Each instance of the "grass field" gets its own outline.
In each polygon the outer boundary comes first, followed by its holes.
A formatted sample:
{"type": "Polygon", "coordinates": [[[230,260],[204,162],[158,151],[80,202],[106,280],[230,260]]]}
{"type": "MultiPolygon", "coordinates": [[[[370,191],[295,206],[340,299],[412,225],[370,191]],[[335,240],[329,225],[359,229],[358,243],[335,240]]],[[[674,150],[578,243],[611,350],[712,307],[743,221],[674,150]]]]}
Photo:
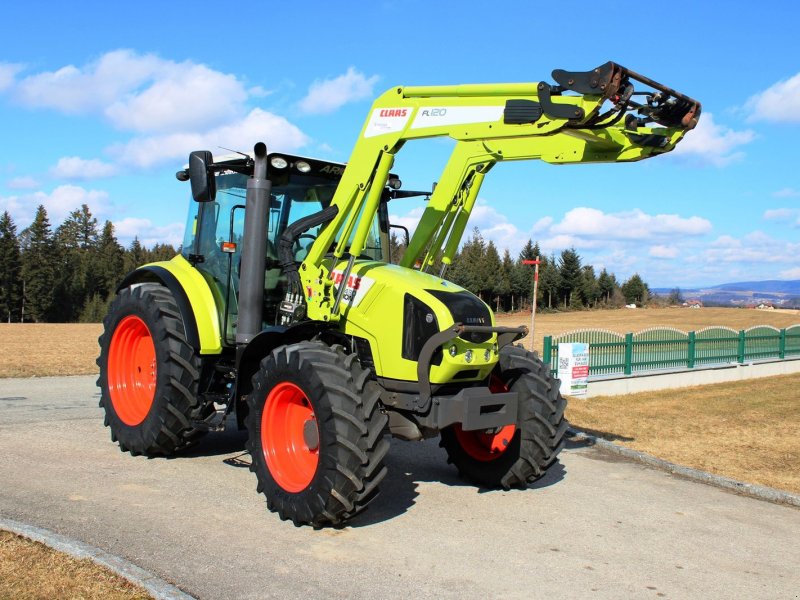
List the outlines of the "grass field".
{"type": "Polygon", "coordinates": [[[570,399],[566,416],[572,425],[619,444],[654,455],[669,461],[745,481],[800,493],[800,374],[688,388],[647,392],[624,396],[570,399]]]}
{"type": "MultiPolygon", "coordinates": [[[[0,377],[48,376],[90,374],[98,372],[95,362],[98,352],[97,339],[102,332],[102,324],[0,324],[0,377]]],[[[724,325],[738,330],[758,325],[770,325],[780,328],[800,323],[800,311],[763,311],[739,309],[713,308],[694,310],[692,309],[664,309],[610,310],[536,314],[535,346],[541,353],[543,336],[552,335],[583,328],[601,328],[623,333],[659,326],[667,326],[685,330],[697,330],[710,325],[724,325]]],[[[497,316],[497,324],[507,326],[530,325],[530,312],[497,316]]],[[[522,342],[529,348],[529,337],[522,342]]]]}
{"type": "Polygon", "coordinates": [[[144,589],[137,587],[106,569],[97,565],[88,559],[78,560],[57,552],[37,542],[33,542],[6,531],[0,531],[0,599],[27,600],[73,599],[132,600],[145,600],[153,598],[144,589]]]}

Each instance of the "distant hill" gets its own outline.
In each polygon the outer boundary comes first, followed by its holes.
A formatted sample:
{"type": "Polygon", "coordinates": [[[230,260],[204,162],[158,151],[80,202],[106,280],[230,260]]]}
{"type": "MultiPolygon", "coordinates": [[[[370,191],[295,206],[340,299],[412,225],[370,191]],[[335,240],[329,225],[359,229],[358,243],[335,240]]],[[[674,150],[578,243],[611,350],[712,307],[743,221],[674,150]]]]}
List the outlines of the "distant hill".
{"type": "MultiPolygon", "coordinates": [[[[726,283],[710,287],[702,288],[681,288],[681,293],[684,299],[698,299],[708,305],[735,306],[743,306],[767,302],[781,308],[800,308],[800,280],[768,280],[762,281],[726,283]]],[[[675,288],[653,288],[653,292],[659,295],[667,295],[675,288]]]]}

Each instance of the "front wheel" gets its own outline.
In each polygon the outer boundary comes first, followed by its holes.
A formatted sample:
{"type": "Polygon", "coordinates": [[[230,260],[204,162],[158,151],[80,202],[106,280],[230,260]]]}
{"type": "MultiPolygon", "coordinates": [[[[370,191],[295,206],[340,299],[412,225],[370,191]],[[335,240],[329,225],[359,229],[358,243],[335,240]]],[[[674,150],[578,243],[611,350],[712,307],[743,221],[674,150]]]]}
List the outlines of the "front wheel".
{"type": "Polygon", "coordinates": [[[558,383],[551,375],[548,367],[534,354],[516,346],[507,346],[500,350],[499,366],[490,379],[490,387],[493,392],[515,391],[520,393],[520,418],[517,424],[491,430],[464,431],[459,423],[442,430],[440,444],[447,452],[449,461],[453,463],[463,477],[484,486],[505,488],[521,487],[538,479],[555,460],[563,445],[563,437],[569,425],[564,417],[566,401],[559,392],[558,383]]]}
{"type": "Polygon", "coordinates": [[[247,446],[252,458],[251,468],[258,478],[258,491],[265,493],[268,508],[297,525],[308,524],[317,527],[337,524],[361,511],[377,494],[378,485],[387,472],[382,461],[390,446],[383,433],[388,419],[381,411],[378,401],[380,389],[358,362],[355,354],[346,354],[340,346],[330,347],[320,342],[302,342],[277,348],[261,362],[260,369],[253,378],[253,388],[248,397],[247,446]]]}

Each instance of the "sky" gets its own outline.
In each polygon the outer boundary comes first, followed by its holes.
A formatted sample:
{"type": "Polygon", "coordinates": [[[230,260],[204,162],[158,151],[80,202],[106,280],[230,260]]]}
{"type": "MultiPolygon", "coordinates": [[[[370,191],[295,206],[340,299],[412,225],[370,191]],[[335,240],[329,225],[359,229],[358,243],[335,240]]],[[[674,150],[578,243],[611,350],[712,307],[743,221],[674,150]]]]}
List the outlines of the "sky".
{"type": "MultiPolygon", "coordinates": [[[[689,11],[656,3],[473,2],[388,1],[211,3],[207,2],[29,2],[4,5],[0,34],[0,209],[9,212],[20,230],[30,224],[37,206],[44,203],[54,227],[84,202],[99,220],[113,220],[121,243],[181,243],[188,205],[189,187],[174,178],[192,150],[207,149],[218,155],[229,153],[222,147],[245,151],[261,140],[271,149],[346,162],[374,98],[391,86],[550,81],[552,69],[587,70],[612,60],[702,101],[701,123],[670,154],[636,163],[555,166],[537,161],[498,165],[485,180],[470,225],[515,256],[530,237],[548,254],[574,246],[586,263],[614,272],[622,281],[637,272],[653,287],[686,288],[738,281],[800,278],[800,162],[796,139],[800,133],[800,4],[788,1],[740,2],[697,2],[689,11]]],[[[439,177],[453,143],[437,139],[406,144],[393,167],[407,189],[429,189],[439,177]]],[[[397,200],[389,207],[393,222],[413,226],[424,206],[420,200],[397,200]]]]}

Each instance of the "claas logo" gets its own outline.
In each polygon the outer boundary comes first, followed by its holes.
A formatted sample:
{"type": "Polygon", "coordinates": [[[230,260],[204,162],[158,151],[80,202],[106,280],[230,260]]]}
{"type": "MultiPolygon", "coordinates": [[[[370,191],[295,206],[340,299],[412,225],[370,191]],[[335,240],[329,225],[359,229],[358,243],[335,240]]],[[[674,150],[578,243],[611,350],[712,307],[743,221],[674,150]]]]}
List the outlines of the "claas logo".
{"type": "Polygon", "coordinates": [[[403,117],[407,116],[408,109],[404,108],[399,109],[381,109],[379,113],[379,117],[403,117]]]}

